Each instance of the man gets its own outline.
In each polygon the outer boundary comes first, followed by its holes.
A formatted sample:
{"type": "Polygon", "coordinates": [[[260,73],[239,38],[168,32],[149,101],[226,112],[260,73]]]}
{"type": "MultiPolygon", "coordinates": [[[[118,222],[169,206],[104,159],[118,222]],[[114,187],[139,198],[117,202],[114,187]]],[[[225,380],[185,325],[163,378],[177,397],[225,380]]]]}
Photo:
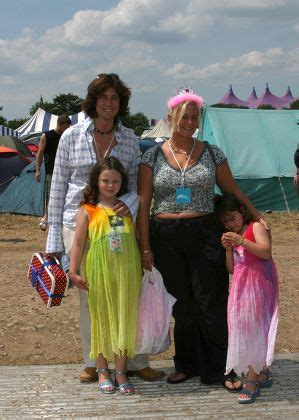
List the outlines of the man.
{"type": "Polygon", "coordinates": [[[40,169],[44,156],[46,177],[45,192],[45,211],[44,215],[39,224],[40,230],[46,230],[47,226],[48,216],[48,211],[47,209],[49,200],[49,196],[54,165],[55,158],[60,138],[63,133],[66,129],[70,127],[71,121],[69,117],[65,115],[60,115],[57,120],[57,124],[55,128],[49,131],[47,131],[41,136],[39,144],[38,152],[36,158],[36,173],[35,178],[38,183],[41,179],[40,174],[40,169]]]}
{"type": "MultiPolygon", "coordinates": [[[[140,152],[137,138],[132,131],[122,126],[118,118],[128,113],[128,105],[131,93],[129,89],[119,78],[117,74],[101,74],[89,84],[86,98],[83,104],[83,109],[88,116],[84,122],[76,124],[62,136],[57,153],[51,189],[49,207],[49,230],[46,250],[47,254],[52,254],[56,255],[64,252],[69,255],[74,237],[75,219],[79,204],[83,197],[83,190],[88,182],[90,170],[98,160],[110,155],[114,156],[120,160],[127,172],[129,180],[128,187],[129,192],[121,197],[113,210],[120,216],[131,214],[135,220],[138,207],[138,197],[136,192],[138,167],[140,163],[140,152]]],[[[98,377],[94,360],[89,359],[90,347],[90,318],[86,291],[80,282],[76,281],[80,296],[80,329],[82,341],[83,355],[86,367],[80,375],[81,382],[97,381],[98,377]]],[[[159,379],[164,376],[164,372],[156,371],[150,368],[147,356],[139,355],[134,360],[128,360],[128,368],[144,380],[152,381],[159,379]]]]}

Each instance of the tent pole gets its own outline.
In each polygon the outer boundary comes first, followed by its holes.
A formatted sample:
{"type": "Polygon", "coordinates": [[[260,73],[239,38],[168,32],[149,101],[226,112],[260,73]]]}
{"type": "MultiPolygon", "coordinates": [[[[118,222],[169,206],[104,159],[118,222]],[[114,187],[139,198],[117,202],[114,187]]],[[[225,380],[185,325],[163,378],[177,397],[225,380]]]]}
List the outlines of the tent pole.
{"type": "Polygon", "coordinates": [[[287,200],[286,195],[285,195],[283,187],[281,181],[281,177],[278,177],[279,181],[280,187],[281,188],[285,203],[286,207],[288,212],[290,213],[290,211],[287,200]]]}

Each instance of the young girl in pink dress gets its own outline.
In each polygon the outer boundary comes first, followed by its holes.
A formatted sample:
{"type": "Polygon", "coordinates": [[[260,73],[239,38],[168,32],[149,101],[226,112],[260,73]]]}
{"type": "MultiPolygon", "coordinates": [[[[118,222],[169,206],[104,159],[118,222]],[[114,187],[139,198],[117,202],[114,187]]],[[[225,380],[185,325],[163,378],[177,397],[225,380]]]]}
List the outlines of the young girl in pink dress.
{"type": "Polygon", "coordinates": [[[226,265],[229,273],[233,273],[228,302],[228,324],[229,336],[226,366],[226,373],[233,369],[239,375],[245,374],[245,383],[238,397],[238,402],[244,404],[253,402],[258,395],[260,388],[272,386],[272,381],[268,369],[273,360],[274,349],[278,318],[278,308],[279,298],[277,273],[271,254],[271,242],[266,228],[260,222],[253,222],[249,220],[245,209],[241,202],[232,194],[225,194],[216,201],[216,212],[227,230],[222,237],[222,244],[226,251],[226,265]]]}

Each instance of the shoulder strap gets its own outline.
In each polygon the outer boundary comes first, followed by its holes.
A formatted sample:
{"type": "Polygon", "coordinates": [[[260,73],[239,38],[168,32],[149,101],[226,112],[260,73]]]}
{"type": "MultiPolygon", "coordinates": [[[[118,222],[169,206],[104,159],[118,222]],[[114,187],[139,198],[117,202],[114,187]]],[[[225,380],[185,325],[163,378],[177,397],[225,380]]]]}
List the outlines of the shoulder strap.
{"type": "Polygon", "coordinates": [[[204,141],[204,142],[209,153],[216,168],[216,166],[217,166],[215,154],[210,144],[206,141],[204,141]]]}
{"type": "Polygon", "coordinates": [[[253,226],[255,222],[250,222],[249,225],[246,230],[244,234],[244,237],[249,240],[253,242],[255,242],[255,240],[253,230],[253,226]]]}
{"type": "Polygon", "coordinates": [[[158,155],[162,150],[162,145],[165,143],[163,142],[164,143],[159,143],[156,148],[154,155],[154,164],[155,166],[156,162],[158,155]]]}

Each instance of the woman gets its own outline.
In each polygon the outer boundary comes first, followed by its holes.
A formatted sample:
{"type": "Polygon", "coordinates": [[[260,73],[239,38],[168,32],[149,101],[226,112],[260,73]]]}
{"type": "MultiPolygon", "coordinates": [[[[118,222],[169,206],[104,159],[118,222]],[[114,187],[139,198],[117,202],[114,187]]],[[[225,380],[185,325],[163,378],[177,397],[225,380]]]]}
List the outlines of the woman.
{"type": "Polygon", "coordinates": [[[224,375],[227,347],[227,323],[226,310],[228,291],[228,276],[225,266],[225,254],[221,245],[221,229],[218,225],[214,213],[214,188],[216,183],[223,192],[233,192],[244,204],[255,220],[261,220],[260,216],[247,197],[240,191],[233,178],[226,158],[220,148],[192,138],[199,125],[201,116],[200,112],[203,101],[201,97],[186,89],[168,100],[168,119],[172,133],[171,138],[162,145],[157,145],[144,153],[138,176],[138,192],[140,199],[138,218],[138,228],[143,267],[150,270],[153,263],[162,274],[167,289],[177,300],[173,312],[175,320],[174,334],[175,348],[175,371],[166,379],[170,383],[178,383],[200,374],[202,383],[209,384],[222,382],[229,391],[238,391],[242,385],[233,372],[224,380],[224,375]],[[154,201],[150,220],[150,208],[153,197],[154,201]]]}

